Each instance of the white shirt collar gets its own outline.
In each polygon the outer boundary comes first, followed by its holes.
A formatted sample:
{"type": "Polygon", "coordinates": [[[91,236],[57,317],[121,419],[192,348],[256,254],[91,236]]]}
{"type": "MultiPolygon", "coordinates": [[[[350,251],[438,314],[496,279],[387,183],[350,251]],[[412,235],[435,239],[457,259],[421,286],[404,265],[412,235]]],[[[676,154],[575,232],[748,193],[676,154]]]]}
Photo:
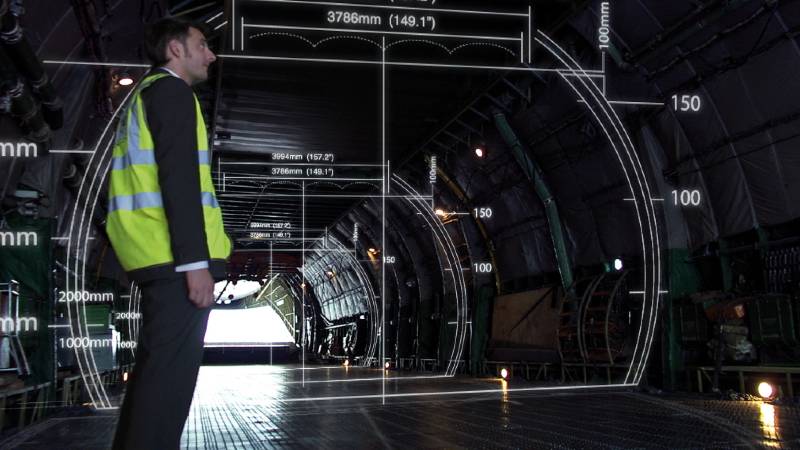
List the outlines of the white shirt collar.
{"type": "Polygon", "coordinates": [[[180,78],[175,72],[170,69],[169,69],[166,67],[163,66],[159,68],[168,72],[168,73],[177,78],[180,78]]]}

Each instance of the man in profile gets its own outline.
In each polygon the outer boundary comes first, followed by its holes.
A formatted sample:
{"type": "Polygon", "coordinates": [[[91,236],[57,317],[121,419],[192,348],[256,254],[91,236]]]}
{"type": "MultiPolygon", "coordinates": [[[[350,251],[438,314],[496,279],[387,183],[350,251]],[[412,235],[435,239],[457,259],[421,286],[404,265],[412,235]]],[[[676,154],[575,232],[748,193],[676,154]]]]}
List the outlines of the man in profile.
{"type": "Polygon", "coordinates": [[[138,85],[125,112],[121,117],[114,147],[109,190],[109,211],[106,229],[115,252],[131,280],[139,284],[142,292],[142,325],[136,352],[136,364],[127,387],[113,444],[113,449],[177,449],[191,403],[203,352],[203,341],[210,309],[214,303],[213,282],[225,278],[225,261],[231,252],[231,242],[224,231],[221,211],[217,202],[210,169],[210,154],[203,116],[191,86],[208,79],[208,67],[215,59],[200,29],[187,22],[166,18],[148,26],[145,31],[145,50],[154,67],[138,85]]]}

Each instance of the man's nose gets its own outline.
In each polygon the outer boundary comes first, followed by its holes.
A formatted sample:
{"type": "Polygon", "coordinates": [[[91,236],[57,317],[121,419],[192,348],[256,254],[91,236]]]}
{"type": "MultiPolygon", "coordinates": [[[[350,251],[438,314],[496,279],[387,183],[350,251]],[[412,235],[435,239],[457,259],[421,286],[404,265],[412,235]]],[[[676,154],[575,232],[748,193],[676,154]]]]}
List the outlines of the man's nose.
{"type": "Polygon", "coordinates": [[[212,63],[216,60],[216,56],[214,54],[211,50],[208,50],[208,56],[209,64],[212,63]]]}

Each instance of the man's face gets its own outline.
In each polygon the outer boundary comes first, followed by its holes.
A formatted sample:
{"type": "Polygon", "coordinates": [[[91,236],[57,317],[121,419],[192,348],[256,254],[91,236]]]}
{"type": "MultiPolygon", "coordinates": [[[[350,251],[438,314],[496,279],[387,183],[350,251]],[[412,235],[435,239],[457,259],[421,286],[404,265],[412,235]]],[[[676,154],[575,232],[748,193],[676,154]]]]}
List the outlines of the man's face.
{"type": "Polygon", "coordinates": [[[182,54],[177,60],[186,73],[192,80],[191,84],[195,84],[204,81],[208,79],[208,67],[216,58],[212,51],[208,48],[206,40],[202,33],[197,28],[190,28],[185,47],[186,48],[182,48],[182,54]]]}

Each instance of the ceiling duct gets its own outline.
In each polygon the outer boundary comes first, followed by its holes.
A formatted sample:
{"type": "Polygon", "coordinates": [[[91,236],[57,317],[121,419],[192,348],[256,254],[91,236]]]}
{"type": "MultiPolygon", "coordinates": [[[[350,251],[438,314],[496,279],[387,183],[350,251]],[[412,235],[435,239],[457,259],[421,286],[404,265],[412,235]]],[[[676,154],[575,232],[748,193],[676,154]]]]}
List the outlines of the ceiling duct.
{"type": "Polygon", "coordinates": [[[0,68],[0,82],[3,101],[10,113],[20,121],[30,140],[37,142],[44,142],[50,139],[52,129],[59,129],[63,124],[63,104],[42,66],[24,35],[18,19],[23,12],[21,2],[2,0],[0,7],[0,68]]]}
{"type": "Polygon", "coordinates": [[[51,135],[51,130],[43,118],[35,100],[30,90],[20,77],[11,59],[5,50],[4,46],[0,46],[0,97],[0,104],[5,112],[8,112],[19,121],[29,140],[36,142],[45,142],[49,140],[51,135]]]}

